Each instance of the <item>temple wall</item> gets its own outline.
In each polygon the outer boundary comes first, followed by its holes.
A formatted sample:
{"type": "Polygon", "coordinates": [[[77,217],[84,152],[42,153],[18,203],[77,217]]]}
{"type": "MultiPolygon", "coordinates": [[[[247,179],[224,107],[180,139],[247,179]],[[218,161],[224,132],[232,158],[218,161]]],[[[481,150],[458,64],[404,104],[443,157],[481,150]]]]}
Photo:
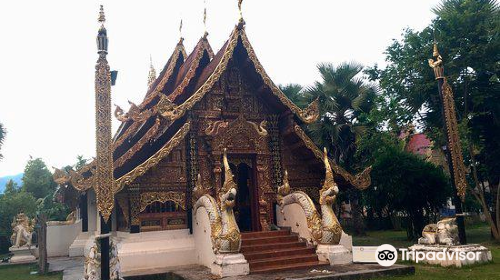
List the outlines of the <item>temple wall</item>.
{"type": "Polygon", "coordinates": [[[117,232],[117,236],[121,241],[118,250],[122,272],[125,276],[133,274],[143,274],[155,269],[162,269],[176,266],[197,264],[196,253],[195,240],[193,236],[189,234],[189,230],[185,229],[175,230],[148,232],[144,232],[133,234],[117,232]]]}
{"type": "Polygon", "coordinates": [[[75,239],[81,232],[82,225],[81,224],[81,220],[77,220],[75,223],[67,225],[47,225],[47,253],[48,257],[65,256],[69,256],[69,249],[71,245],[75,239]]]}

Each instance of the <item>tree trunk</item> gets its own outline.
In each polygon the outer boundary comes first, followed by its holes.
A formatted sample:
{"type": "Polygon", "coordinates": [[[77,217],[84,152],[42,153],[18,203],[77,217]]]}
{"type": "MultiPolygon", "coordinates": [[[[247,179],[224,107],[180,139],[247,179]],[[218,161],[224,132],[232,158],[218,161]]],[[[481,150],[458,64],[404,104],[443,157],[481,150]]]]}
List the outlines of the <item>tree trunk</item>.
{"type": "Polygon", "coordinates": [[[351,192],[350,198],[351,206],[351,210],[353,222],[353,233],[356,235],[365,235],[365,229],[363,215],[363,209],[359,202],[360,200],[360,191],[356,189],[352,189],[351,192]]]}
{"type": "Polygon", "coordinates": [[[38,237],[39,259],[38,261],[39,267],[38,273],[41,275],[48,273],[47,252],[47,219],[45,215],[41,213],[38,217],[38,222],[37,220],[38,227],[37,229],[38,233],[38,237]]]}
{"type": "Polygon", "coordinates": [[[475,189],[472,189],[471,192],[475,198],[480,204],[482,207],[486,220],[490,226],[492,236],[496,241],[500,241],[500,231],[499,224],[500,218],[498,214],[500,207],[499,203],[500,201],[500,190],[499,192],[500,185],[500,181],[498,188],[497,186],[496,205],[494,208],[496,211],[496,213],[491,213],[484,196],[484,187],[482,187],[479,181],[477,170],[474,157],[472,144],[469,141],[469,151],[471,159],[472,172],[475,185],[475,189]]]}

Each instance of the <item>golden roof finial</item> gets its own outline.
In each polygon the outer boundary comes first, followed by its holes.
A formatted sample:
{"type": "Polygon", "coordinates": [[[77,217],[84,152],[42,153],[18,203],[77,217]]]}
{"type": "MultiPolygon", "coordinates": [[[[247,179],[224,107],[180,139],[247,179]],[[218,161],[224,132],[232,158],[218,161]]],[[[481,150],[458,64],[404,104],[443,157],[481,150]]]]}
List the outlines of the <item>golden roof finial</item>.
{"type": "Polygon", "coordinates": [[[204,37],[206,37],[208,35],[206,22],[207,16],[206,0],[204,0],[204,12],[203,16],[204,32],[204,37]]]}
{"type": "Polygon", "coordinates": [[[183,25],[183,21],[181,17],[179,28],[179,34],[181,42],[183,40],[182,31],[183,25]]]}
{"type": "Polygon", "coordinates": [[[99,23],[104,24],[105,20],[105,15],[103,7],[103,5],[100,5],[100,10],[98,20],[99,23]]]}
{"type": "Polygon", "coordinates": [[[241,21],[243,20],[242,9],[242,4],[243,0],[238,0],[239,16],[239,20],[241,21]]]}
{"type": "Polygon", "coordinates": [[[239,29],[243,29],[245,24],[245,22],[243,18],[242,11],[242,4],[243,0],[238,0],[239,17],[238,26],[237,24],[238,28],[239,29]]]}
{"type": "Polygon", "coordinates": [[[152,85],[156,79],[156,71],[154,67],[152,62],[152,58],[150,54],[150,68],[148,76],[148,88],[151,88],[152,85]]]}
{"type": "Polygon", "coordinates": [[[438,57],[440,55],[438,50],[437,43],[434,39],[433,48],[433,57],[438,57]]]}

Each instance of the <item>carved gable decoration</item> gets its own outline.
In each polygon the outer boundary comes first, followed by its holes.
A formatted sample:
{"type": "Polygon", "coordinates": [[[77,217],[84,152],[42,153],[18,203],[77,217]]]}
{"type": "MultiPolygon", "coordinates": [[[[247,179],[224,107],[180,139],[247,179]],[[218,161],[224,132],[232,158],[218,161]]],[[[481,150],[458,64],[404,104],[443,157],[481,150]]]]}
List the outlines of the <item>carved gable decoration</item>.
{"type": "Polygon", "coordinates": [[[225,148],[227,148],[233,152],[238,151],[243,152],[248,152],[253,151],[259,154],[263,153],[267,147],[267,132],[265,128],[266,122],[264,121],[259,124],[246,120],[244,116],[241,113],[238,118],[226,125],[217,125],[217,134],[213,133],[213,150],[221,151],[225,148]]]}

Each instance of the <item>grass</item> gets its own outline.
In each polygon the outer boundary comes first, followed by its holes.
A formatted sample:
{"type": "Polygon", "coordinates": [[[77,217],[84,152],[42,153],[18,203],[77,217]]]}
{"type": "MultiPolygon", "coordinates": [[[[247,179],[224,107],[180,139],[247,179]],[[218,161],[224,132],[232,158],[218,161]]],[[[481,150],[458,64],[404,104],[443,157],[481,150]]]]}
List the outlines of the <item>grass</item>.
{"type": "MultiPolygon", "coordinates": [[[[486,264],[475,265],[461,268],[445,268],[436,266],[421,264],[412,264],[415,268],[415,275],[399,277],[392,277],[378,278],[376,279],[411,280],[423,280],[434,279],[439,280],[443,279],[464,280],[471,280],[500,279],[500,244],[496,243],[490,241],[490,237],[489,226],[468,226],[467,231],[467,239],[468,243],[479,243],[489,248],[492,252],[493,262],[486,264]]],[[[396,247],[406,247],[410,246],[414,243],[407,240],[405,231],[373,231],[362,237],[354,237],[353,244],[357,246],[368,245],[377,246],[383,244],[390,244],[396,247]]]]}
{"type": "Polygon", "coordinates": [[[62,272],[56,273],[51,273],[44,275],[39,275],[37,274],[31,275],[30,272],[37,271],[37,266],[32,264],[21,264],[17,265],[0,265],[0,279],[5,280],[62,280],[62,272]]]}

